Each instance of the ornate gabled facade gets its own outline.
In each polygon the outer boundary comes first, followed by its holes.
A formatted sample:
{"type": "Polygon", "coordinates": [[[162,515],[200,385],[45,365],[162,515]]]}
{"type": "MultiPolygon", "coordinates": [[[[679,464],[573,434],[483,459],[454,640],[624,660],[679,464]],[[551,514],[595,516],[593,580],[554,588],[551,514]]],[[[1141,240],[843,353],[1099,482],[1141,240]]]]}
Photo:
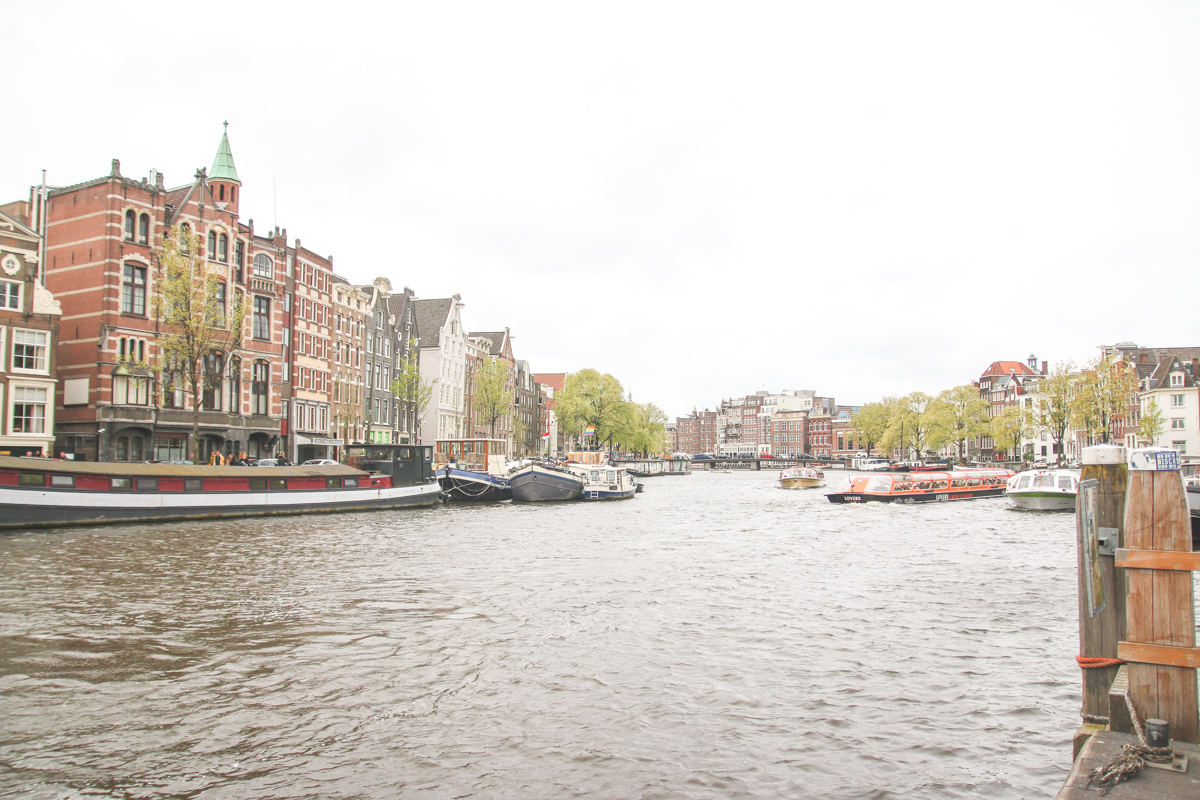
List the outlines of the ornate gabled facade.
{"type": "Polygon", "coordinates": [[[430,443],[438,439],[461,438],[465,429],[465,404],[466,336],[461,319],[462,300],[460,295],[456,294],[449,298],[413,301],[419,339],[421,376],[432,384],[432,395],[420,426],[420,441],[430,443]]]}
{"type": "Polygon", "coordinates": [[[108,176],[48,191],[45,202],[46,239],[45,284],[62,302],[63,313],[57,354],[60,385],[56,395],[58,421],[56,448],[88,460],[127,461],[178,459],[206,460],[212,451],[268,456],[280,448],[286,410],[282,401],[289,366],[284,356],[285,283],[289,259],[284,235],[256,235],[252,221],[243,225],[239,216],[241,189],[227,136],[223,134],[211,172],[199,169],[190,183],[168,189],[157,171],[140,180],[124,177],[115,158],[108,176]],[[161,267],[158,257],[165,233],[178,224],[195,235],[209,267],[221,275],[223,295],[230,308],[240,294],[247,310],[241,352],[212,353],[217,383],[202,395],[199,442],[191,440],[193,398],[163,376],[153,304],[161,267]]]}
{"type": "Polygon", "coordinates": [[[29,204],[19,201],[0,208],[0,411],[0,455],[51,456],[54,441],[56,369],[55,354],[62,306],[40,281],[41,238],[29,224],[29,204]]]}

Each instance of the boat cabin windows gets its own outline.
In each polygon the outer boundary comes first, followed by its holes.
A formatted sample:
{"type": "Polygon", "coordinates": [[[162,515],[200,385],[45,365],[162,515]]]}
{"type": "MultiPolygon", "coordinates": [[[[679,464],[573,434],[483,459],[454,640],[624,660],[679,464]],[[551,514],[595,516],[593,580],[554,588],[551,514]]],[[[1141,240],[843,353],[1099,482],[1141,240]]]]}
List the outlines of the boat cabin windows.
{"type": "Polygon", "coordinates": [[[936,490],[945,490],[948,486],[948,481],[944,479],[932,481],[931,489],[936,490]]]}
{"type": "Polygon", "coordinates": [[[57,487],[74,488],[75,486],[75,477],[71,475],[51,475],[51,486],[57,487]]]}
{"type": "Polygon", "coordinates": [[[287,480],[282,478],[271,478],[269,485],[271,490],[287,490],[287,480]]]}
{"type": "Polygon", "coordinates": [[[341,488],[341,478],[333,477],[328,477],[326,480],[326,489],[336,489],[341,488]]]}
{"type": "Polygon", "coordinates": [[[110,486],[112,490],[133,490],[133,479],[129,477],[112,477],[110,486]]]}
{"type": "Polygon", "coordinates": [[[1019,477],[1016,483],[1015,489],[1020,490],[1027,489],[1030,487],[1032,479],[1032,475],[1026,474],[1019,477]]]}
{"type": "Polygon", "coordinates": [[[968,478],[967,481],[967,487],[979,487],[982,483],[982,479],[978,478],[968,478]]]}
{"type": "Polygon", "coordinates": [[[967,486],[967,482],[965,478],[958,479],[952,479],[950,483],[951,488],[964,488],[967,486]]]}
{"type": "Polygon", "coordinates": [[[1069,491],[1075,489],[1074,480],[1073,476],[1069,475],[1058,475],[1058,488],[1069,491]]]}
{"type": "Polygon", "coordinates": [[[918,490],[925,491],[929,490],[931,487],[931,482],[928,480],[915,481],[915,485],[918,490]]]}
{"type": "Polygon", "coordinates": [[[155,477],[139,477],[137,480],[137,491],[157,491],[159,487],[159,480],[155,477]]]}
{"type": "Polygon", "coordinates": [[[19,474],[18,485],[27,486],[45,486],[45,475],[41,473],[27,473],[23,472],[19,474]]]}
{"type": "Polygon", "coordinates": [[[184,490],[190,492],[197,492],[202,491],[203,485],[202,479],[198,478],[186,478],[184,484],[184,490]]]}
{"type": "Polygon", "coordinates": [[[1036,476],[1036,488],[1041,489],[1053,489],[1055,484],[1055,475],[1048,473],[1044,473],[1036,476]]]}
{"type": "Polygon", "coordinates": [[[253,477],[249,479],[249,490],[254,491],[265,491],[268,487],[268,478],[255,478],[253,477]]]}
{"type": "Polygon", "coordinates": [[[893,492],[905,492],[912,491],[915,485],[910,481],[902,480],[898,480],[894,485],[893,492]]]}

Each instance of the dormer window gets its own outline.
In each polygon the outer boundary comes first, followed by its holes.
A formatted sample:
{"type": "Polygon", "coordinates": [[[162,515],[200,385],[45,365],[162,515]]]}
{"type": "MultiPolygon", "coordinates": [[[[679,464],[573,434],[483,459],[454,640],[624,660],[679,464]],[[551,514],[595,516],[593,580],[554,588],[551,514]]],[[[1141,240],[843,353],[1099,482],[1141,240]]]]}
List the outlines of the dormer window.
{"type": "Polygon", "coordinates": [[[1170,378],[1170,387],[1182,387],[1184,384],[1184,375],[1179,372],[1171,373],[1170,378]]]}

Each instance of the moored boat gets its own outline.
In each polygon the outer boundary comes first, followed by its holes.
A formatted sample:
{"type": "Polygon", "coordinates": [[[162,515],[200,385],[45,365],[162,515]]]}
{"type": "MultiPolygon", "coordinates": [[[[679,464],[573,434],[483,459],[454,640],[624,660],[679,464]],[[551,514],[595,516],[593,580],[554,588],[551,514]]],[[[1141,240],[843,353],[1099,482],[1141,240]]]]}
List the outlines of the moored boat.
{"type": "Polygon", "coordinates": [[[537,502],[574,500],[580,497],[585,483],[584,479],[568,470],[548,463],[533,463],[520,469],[510,476],[509,483],[512,499],[518,502],[537,502]]]}
{"type": "Polygon", "coordinates": [[[814,488],[825,484],[825,474],[811,467],[805,466],[797,466],[782,470],[778,479],[781,488],[789,489],[800,488],[814,488]]]}
{"type": "Polygon", "coordinates": [[[370,510],[433,505],[440,501],[440,487],[433,478],[431,447],[402,445],[353,445],[347,449],[349,465],[266,467],[245,467],[64,461],[38,458],[0,456],[0,528],[55,527],[59,526],[370,510]]]}
{"type": "Polygon", "coordinates": [[[1015,507],[1028,510],[1067,510],[1074,511],[1076,502],[1080,474],[1077,470],[1059,469],[1025,471],[1012,476],[1007,480],[1007,494],[1013,501],[1015,507]]]}
{"type": "Polygon", "coordinates": [[[826,495],[831,503],[897,502],[904,503],[974,499],[1005,494],[1007,480],[1014,473],[1007,469],[973,469],[965,468],[951,471],[850,476],[838,491],[826,495]]]}
{"type": "Polygon", "coordinates": [[[630,498],[637,492],[638,485],[634,478],[625,468],[611,464],[585,464],[567,463],[566,469],[584,478],[585,482],[580,495],[581,500],[609,500],[630,498]]]}
{"type": "Polygon", "coordinates": [[[439,466],[436,475],[443,490],[450,499],[465,501],[496,501],[510,499],[511,493],[507,471],[507,441],[500,439],[442,439],[435,442],[435,461],[439,466]]]}

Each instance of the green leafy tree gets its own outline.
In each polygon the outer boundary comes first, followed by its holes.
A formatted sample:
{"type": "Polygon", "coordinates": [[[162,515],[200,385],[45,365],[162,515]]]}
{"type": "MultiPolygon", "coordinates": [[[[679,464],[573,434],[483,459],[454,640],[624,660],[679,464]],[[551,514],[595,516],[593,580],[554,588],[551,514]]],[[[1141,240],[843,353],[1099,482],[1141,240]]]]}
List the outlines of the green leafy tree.
{"type": "Polygon", "coordinates": [[[989,428],[989,402],[979,396],[979,390],[976,386],[965,384],[941,392],[930,410],[933,417],[931,439],[940,443],[949,442],[955,445],[960,463],[965,460],[969,441],[974,437],[986,434],[989,428]]]}
{"type": "Polygon", "coordinates": [[[420,421],[432,397],[433,383],[421,376],[419,368],[419,353],[418,344],[415,339],[410,339],[405,346],[405,354],[400,361],[400,367],[397,371],[391,387],[392,394],[402,403],[402,417],[405,421],[405,426],[411,433],[411,442],[420,443],[420,421]]]}
{"type": "Polygon", "coordinates": [[[1033,391],[1034,413],[1033,424],[1039,429],[1049,431],[1057,457],[1057,462],[1061,465],[1065,454],[1064,442],[1071,424],[1072,412],[1072,400],[1077,389],[1077,379],[1074,374],[1075,366],[1071,361],[1065,361],[1055,365],[1047,376],[1038,381],[1033,391]]]}
{"type": "MultiPolygon", "coordinates": [[[[497,422],[512,413],[515,394],[510,370],[507,363],[491,355],[481,365],[475,376],[475,406],[483,421],[488,427],[490,436],[495,439],[497,422]]],[[[517,441],[522,441],[518,435],[517,441]]],[[[518,433],[514,427],[514,434],[518,433]]]]}
{"type": "Polygon", "coordinates": [[[200,417],[206,394],[215,392],[241,350],[247,321],[247,312],[242,292],[229,293],[228,265],[205,258],[199,247],[199,239],[185,226],[176,226],[170,230],[158,255],[159,266],[151,307],[161,330],[158,338],[159,356],[152,369],[164,377],[164,392],[182,391],[191,398],[193,421],[191,447],[198,447],[200,417]]]}
{"type": "Polygon", "coordinates": [[[934,398],[923,392],[914,392],[904,397],[895,400],[892,409],[892,420],[887,437],[889,441],[894,441],[901,447],[904,457],[911,451],[915,458],[921,458],[928,445],[935,418],[932,406],[934,398]]]}
{"type": "Polygon", "coordinates": [[[1154,445],[1166,428],[1166,418],[1155,399],[1152,397],[1141,417],[1138,434],[1140,439],[1147,445],[1154,445]]]}
{"type": "Polygon", "coordinates": [[[853,420],[855,437],[859,447],[864,448],[869,457],[873,448],[881,442],[890,424],[890,413],[888,405],[885,401],[864,404],[854,416],[853,420]]]}
{"type": "Polygon", "coordinates": [[[1085,431],[1093,442],[1105,443],[1111,441],[1117,422],[1126,417],[1132,396],[1137,390],[1136,370],[1122,360],[1106,353],[1099,356],[1084,369],[1078,381],[1077,388],[1072,404],[1072,421],[1075,426],[1085,431]]]}
{"type": "Polygon", "coordinates": [[[665,435],[667,419],[666,414],[653,403],[639,404],[630,403],[630,417],[633,424],[627,435],[621,441],[627,450],[639,453],[645,456],[652,450],[661,450],[665,435]]]}
{"type": "Polygon", "coordinates": [[[990,435],[994,439],[996,447],[1003,452],[1012,452],[1014,459],[1020,459],[1019,451],[1023,441],[1031,436],[1032,431],[1031,414],[1026,410],[1016,405],[1005,407],[1001,413],[991,419],[990,428],[990,435]]]}
{"type": "Polygon", "coordinates": [[[590,368],[566,375],[563,391],[558,395],[556,408],[563,430],[577,432],[582,437],[582,430],[588,426],[595,426],[595,442],[609,441],[625,420],[625,406],[624,391],[619,381],[609,373],[602,374],[590,368]]]}

